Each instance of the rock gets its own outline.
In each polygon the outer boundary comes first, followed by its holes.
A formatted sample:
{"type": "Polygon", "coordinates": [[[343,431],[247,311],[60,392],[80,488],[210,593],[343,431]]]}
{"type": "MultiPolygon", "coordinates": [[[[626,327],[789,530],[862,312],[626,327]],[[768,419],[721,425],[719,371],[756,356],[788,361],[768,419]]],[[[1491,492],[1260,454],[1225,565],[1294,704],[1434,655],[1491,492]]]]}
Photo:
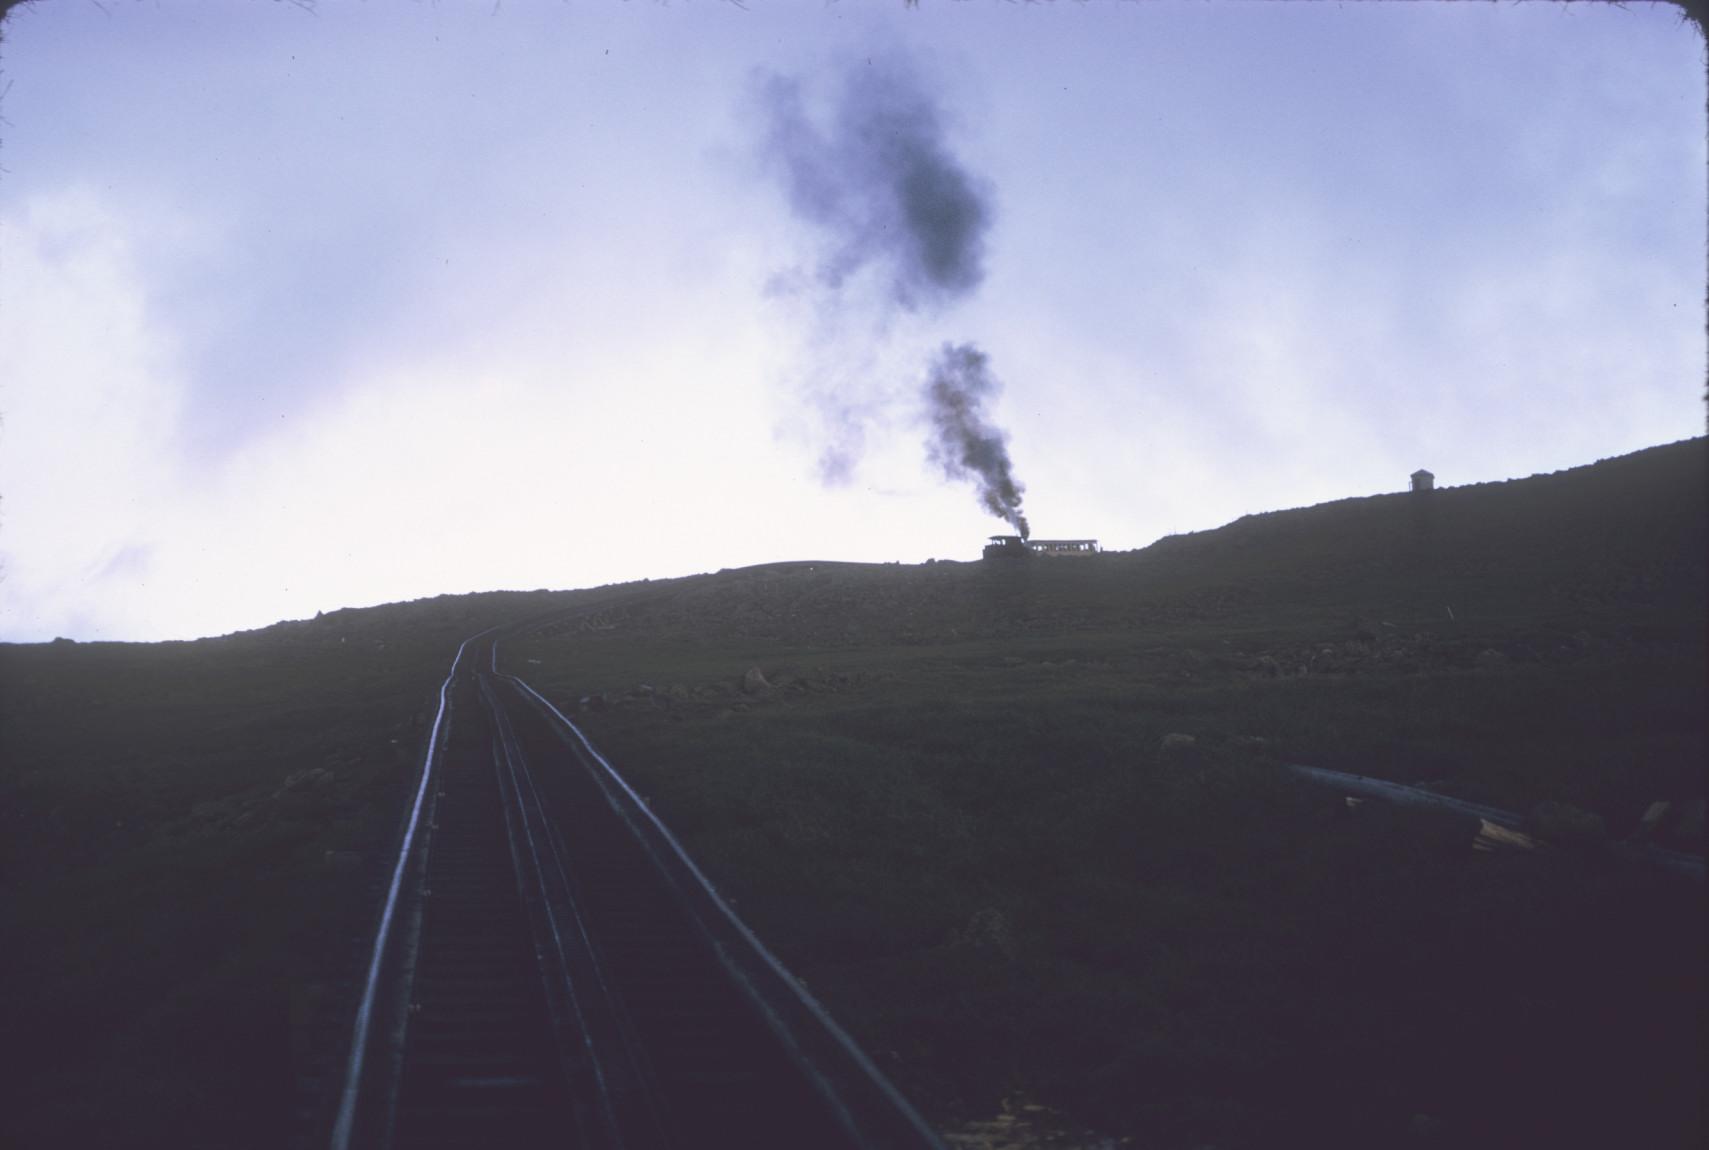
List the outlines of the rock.
{"type": "Polygon", "coordinates": [[[975,913],[964,930],[955,932],[955,942],[975,948],[993,950],[1010,959],[1015,956],[1015,942],[1012,929],[1006,917],[996,908],[984,908],[975,913]]]}
{"type": "Polygon", "coordinates": [[[1507,656],[1501,652],[1493,649],[1485,649],[1477,654],[1474,661],[1476,666],[1482,669],[1492,669],[1505,665],[1508,661],[1507,656]]]}
{"type": "Polygon", "coordinates": [[[1181,733],[1169,733],[1164,736],[1160,745],[1160,750],[1165,753],[1179,752],[1196,746],[1196,738],[1192,735],[1181,733]]]}
{"type": "Polygon", "coordinates": [[[1325,674],[1341,673],[1347,669],[1347,665],[1334,648],[1326,646],[1310,657],[1309,668],[1312,673],[1325,674]]]}
{"type": "Polygon", "coordinates": [[[332,782],[334,777],[331,771],[324,768],[309,768],[293,773],[286,778],[280,788],[278,793],[306,788],[318,788],[332,782]]]}
{"type": "Polygon", "coordinates": [[[1560,846],[1591,849],[1602,846],[1607,839],[1606,825],[1602,816],[1554,800],[1544,800],[1533,807],[1525,819],[1524,829],[1529,835],[1560,846]]]}
{"type": "Polygon", "coordinates": [[[1673,825],[1670,829],[1673,837],[1700,850],[1705,835],[1705,799],[1700,796],[1678,803],[1673,825]]]}
{"type": "Polygon", "coordinates": [[[768,693],[773,689],[771,684],[757,666],[751,668],[743,675],[741,687],[744,693],[753,696],[762,695],[768,693]]]}
{"type": "Polygon", "coordinates": [[[1667,800],[1652,802],[1646,809],[1634,837],[1640,840],[1649,840],[1655,837],[1658,829],[1667,815],[1672,803],[1667,800]]]}
{"type": "Polygon", "coordinates": [[[348,872],[360,869],[364,861],[363,856],[357,852],[333,850],[325,851],[324,862],[328,869],[343,872],[348,872]]]}
{"type": "Polygon", "coordinates": [[[1491,822],[1481,818],[1479,830],[1473,841],[1472,848],[1475,852],[1494,853],[1535,850],[1537,846],[1536,840],[1528,835],[1491,822]]]}

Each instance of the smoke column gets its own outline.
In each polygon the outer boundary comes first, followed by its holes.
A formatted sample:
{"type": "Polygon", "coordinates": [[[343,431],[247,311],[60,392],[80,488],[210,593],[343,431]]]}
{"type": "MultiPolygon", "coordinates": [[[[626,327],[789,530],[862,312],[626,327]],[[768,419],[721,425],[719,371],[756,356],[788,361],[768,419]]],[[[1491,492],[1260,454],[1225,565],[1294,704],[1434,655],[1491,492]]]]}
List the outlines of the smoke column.
{"type": "Polygon", "coordinates": [[[988,191],[949,151],[936,104],[912,70],[897,61],[856,64],[843,73],[827,130],[821,132],[807,116],[799,81],[771,74],[762,78],[757,90],[765,126],[761,157],[781,181],[795,215],[818,228],[829,247],[811,276],[826,305],[836,304],[853,277],[870,270],[880,278],[881,305],[911,312],[952,302],[970,293],[984,278],[984,238],[991,216],[988,191]]]}
{"type": "MultiPolygon", "coordinates": [[[[938,104],[923,80],[902,59],[857,62],[843,71],[823,129],[809,117],[800,81],[773,74],[761,75],[755,89],[763,128],[759,152],[766,169],[781,184],[795,217],[815,228],[825,245],[815,266],[780,282],[779,291],[806,296],[818,315],[817,356],[799,387],[824,438],[818,470],[826,482],[846,481],[859,461],[871,427],[884,422],[887,390],[860,370],[899,316],[931,317],[972,294],[984,279],[985,238],[993,215],[988,185],[964,167],[949,146],[938,104]]],[[[1028,529],[1019,509],[1023,487],[1013,479],[1006,434],[989,423],[983,405],[998,390],[982,350],[966,344],[945,346],[928,373],[922,399],[929,428],[927,456],[949,478],[974,482],[983,506],[1025,535],[1028,529]]]]}
{"type": "Polygon", "coordinates": [[[983,406],[1000,388],[989,372],[987,356],[971,344],[945,345],[931,367],[925,391],[932,436],[927,443],[928,457],[951,479],[972,481],[983,506],[994,515],[1009,522],[1023,539],[1029,536],[1029,526],[1020,509],[1024,488],[1014,477],[1005,433],[987,420],[983,406]]]}

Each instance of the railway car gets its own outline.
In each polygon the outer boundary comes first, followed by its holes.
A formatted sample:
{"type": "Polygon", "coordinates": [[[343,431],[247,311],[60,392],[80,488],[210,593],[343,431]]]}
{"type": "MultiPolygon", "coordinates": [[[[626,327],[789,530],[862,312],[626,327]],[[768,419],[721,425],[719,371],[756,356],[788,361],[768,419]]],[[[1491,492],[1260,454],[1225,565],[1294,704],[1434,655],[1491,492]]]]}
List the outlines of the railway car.
{"type": "Polygon", "coordinates": [[[1054,558],[1091,556],[1099,553],[1098,541],[1094,539],[1048,540],[1028,540],[1016,535],[997,535],[990,538],[982,553],[985,560],[997,560],[1025,558],[1037,555],[1054,558]]]}

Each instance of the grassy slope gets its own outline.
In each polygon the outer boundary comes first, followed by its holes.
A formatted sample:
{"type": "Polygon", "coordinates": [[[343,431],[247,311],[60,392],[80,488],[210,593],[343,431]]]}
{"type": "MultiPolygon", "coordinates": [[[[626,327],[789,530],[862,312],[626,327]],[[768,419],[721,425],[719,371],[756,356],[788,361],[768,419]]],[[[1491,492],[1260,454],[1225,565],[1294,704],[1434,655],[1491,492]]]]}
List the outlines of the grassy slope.
{"type": "Polygon", "coordinates": [[[883,566],[792,564],[559,596],[474,596],[358,611],[197,644],[0,647],[0,919],[9,942],[0,958],[0,1025],[26,1064],[7,1078],[2,1132],[15,1144],[268,1145],[281,1137],[287,1085],[356,967],[431,715],[433,694],[458,640],[492,622],[572,608],[567,623],[507,649],[507,662],[567,702],[609,694],[587,719],[758,927],[938,1120],[991,1113],[1002,1091],[1019,1086],[1085,1121],[1167,1144],[1381,1143],[1410,1128],[1462,1145],[1503,1123],[1663,1146],[1690,1136],[1701,1057],[1700,893],[1576,857],[1473,857],[1464,823],[1365,808],[1281,780],[1275,761],[1305,761],[1437,785],[1508,806],[1551,796],[1595,808],[1622,834],[1650,798],[1702,793],[1704,443],[1698,441],[1527,482],[1438,492],[1429,504],[1388,496],[1272,515],[1085,564],[883,566]],[[1163,756],[1157,742],[1177,730],[1200,739],[1188,754],[1163,756]],[[738,682],[758,665],[776,688],[751,697],[738,682]]]}
{"type": "Polygon", "coordinates": [[[886,567],[793,563],[665,584],[623,612],[509,647],[507,662],[573,706],[771,941],[940,1121],[991,1113],[1002,1090],[1019,1086],[1085,1121],[1161,1144],[1378,1143],[1427,1134],[1457,1145],[1537,1139],[1692,1144],[1700,1127],[1694,1074],[1702,1068],[1701,892],[1571,855],[1489,857],[1469,850],[1474,828],[1458,819],[1344,807],[1338,797],[1285,782],[1274,764],[1295,760],[1397,778],[1520,809],[1547,797],[1594,809],[1624,835],[1653,798],[1701,796],[1704,746],[1704,442],[1695,441],[1524,482],[1357,500],[1256,518],[1094,562],[886,567]],[[1171,731],[1198,737],[1190,753],[1165,755],[1158,744],[1171,731]],[[751,696],[739,681],[758,666],[775,688],[751,696]]]}
{"type": "Polygon", "coordinates": [[[293,1073],[309,1051],[310,1033],[356,968],[433,713],[435,693],[462,638],[491,624],[536,612],[559,599],[538,594],[461,597],[325,615],[322,619],[193,643],[0,646],[0,918],[8,944],[0,952],[0,1029],[19,1056],[5,1078],[4,1131],[14,1145],[273,1145],[287,1132],[293,1073]]]}

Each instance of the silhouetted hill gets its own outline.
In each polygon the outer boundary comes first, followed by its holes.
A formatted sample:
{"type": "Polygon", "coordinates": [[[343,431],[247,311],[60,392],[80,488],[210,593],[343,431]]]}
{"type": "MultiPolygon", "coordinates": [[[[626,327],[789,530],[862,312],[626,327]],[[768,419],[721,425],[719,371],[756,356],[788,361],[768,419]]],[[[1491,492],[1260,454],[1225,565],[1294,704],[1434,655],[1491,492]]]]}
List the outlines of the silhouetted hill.
{"type": "Polygon", "coordinates": [[[1456,595],[1468,595],[1481,606],[1535,609],[1543,603],[1562,608],[1623,603],[1701,604],[1704,588],[1709,489],[1709,440],[1695,438],[1563,471],[1517,480],[1341,500],[1301,509],[1248,516],[1216,530],[1167,538],[1133,556],[1160,563],[1174,580],[1225,586],[1264,586],[1270,594],[1383,602],[1407,595],[1453,602],[1456,595]]]}
{"type": "Polygon", "coordinates": [[[1214,530],[1169,537],[1141,550],[1081,558],[935,563],[917,566],[812,562],[778,563],[654,583],[605,615],[565,625],[580,632],[667,635],[703,645],[747,640],[805,649],[944,644],[996,636],[1068,634],[1152,627],[1270,609],[1284,614],[1328,611],[1394,622],[1443,619],[1574,617],[1606,610],[1702,613],[1704,603],[1709,442],[1698,438],[1553,474],[1506,482],[1348,499],[1305,508],[1248,516],[1214,530]]]}
{"type": "Polygon", "coordinates": [[[0,1141],[101,1145],[282,1144],[294,1082],[348,1029],[348,999],[418,767],[437,687],[460,640],[489,626],[518,624],[499,657],[586,725],[763,936],[938,1122],[990,1117],[1013,1088],[1115,1135],[1160,1145],[1394,1145],[1426,1135],[1445,1145],[1700,1145],[1702,893],[1615,864],[1592,849],[1475,853],[1476,821],[1361,807],[1291,780],[1285,762],[1357,771],[1523,812],[1543,800],[1580,808],[1612,837],[1634,835],[1655,800],[1699,813],[1659,827],[1664,845],[1700,852],[1705,728],[1706,440],[1695,439],[1528,480],[1357,498],[1273,513],[1095,558],[903,565],[799,561],[578,591],[454,596],[345,611],[196,643],[0,645],[0,919],[9,925],[0,1026],[29,1057],[8,1095],[0,1141]]]}
{"type": "Polygon", "coordinates": [[[1702,890],[1617,866],[1592,846],[1481,850],[1478,818],[1392,810],[1291,781],[1288,762],[1359,772],[1521,812],[1576,808],[1579,826],[1701,852],[1705,751],[1705,440],[1697,439],[1528,480],[1352,499],[1256,516],[1124,554],[913,566],[787,562],[661,583],[621,605],[508,641],[503,659],[583,721],[754,924],[931,1114],[974,1139],[1008,1089],[1062,1108],[1076,1121],[1149,1145],[1700,1145],[1702,890]],[[1680,816],[1647,833],[1639,819],[1661,799],[1680,816]]]}

